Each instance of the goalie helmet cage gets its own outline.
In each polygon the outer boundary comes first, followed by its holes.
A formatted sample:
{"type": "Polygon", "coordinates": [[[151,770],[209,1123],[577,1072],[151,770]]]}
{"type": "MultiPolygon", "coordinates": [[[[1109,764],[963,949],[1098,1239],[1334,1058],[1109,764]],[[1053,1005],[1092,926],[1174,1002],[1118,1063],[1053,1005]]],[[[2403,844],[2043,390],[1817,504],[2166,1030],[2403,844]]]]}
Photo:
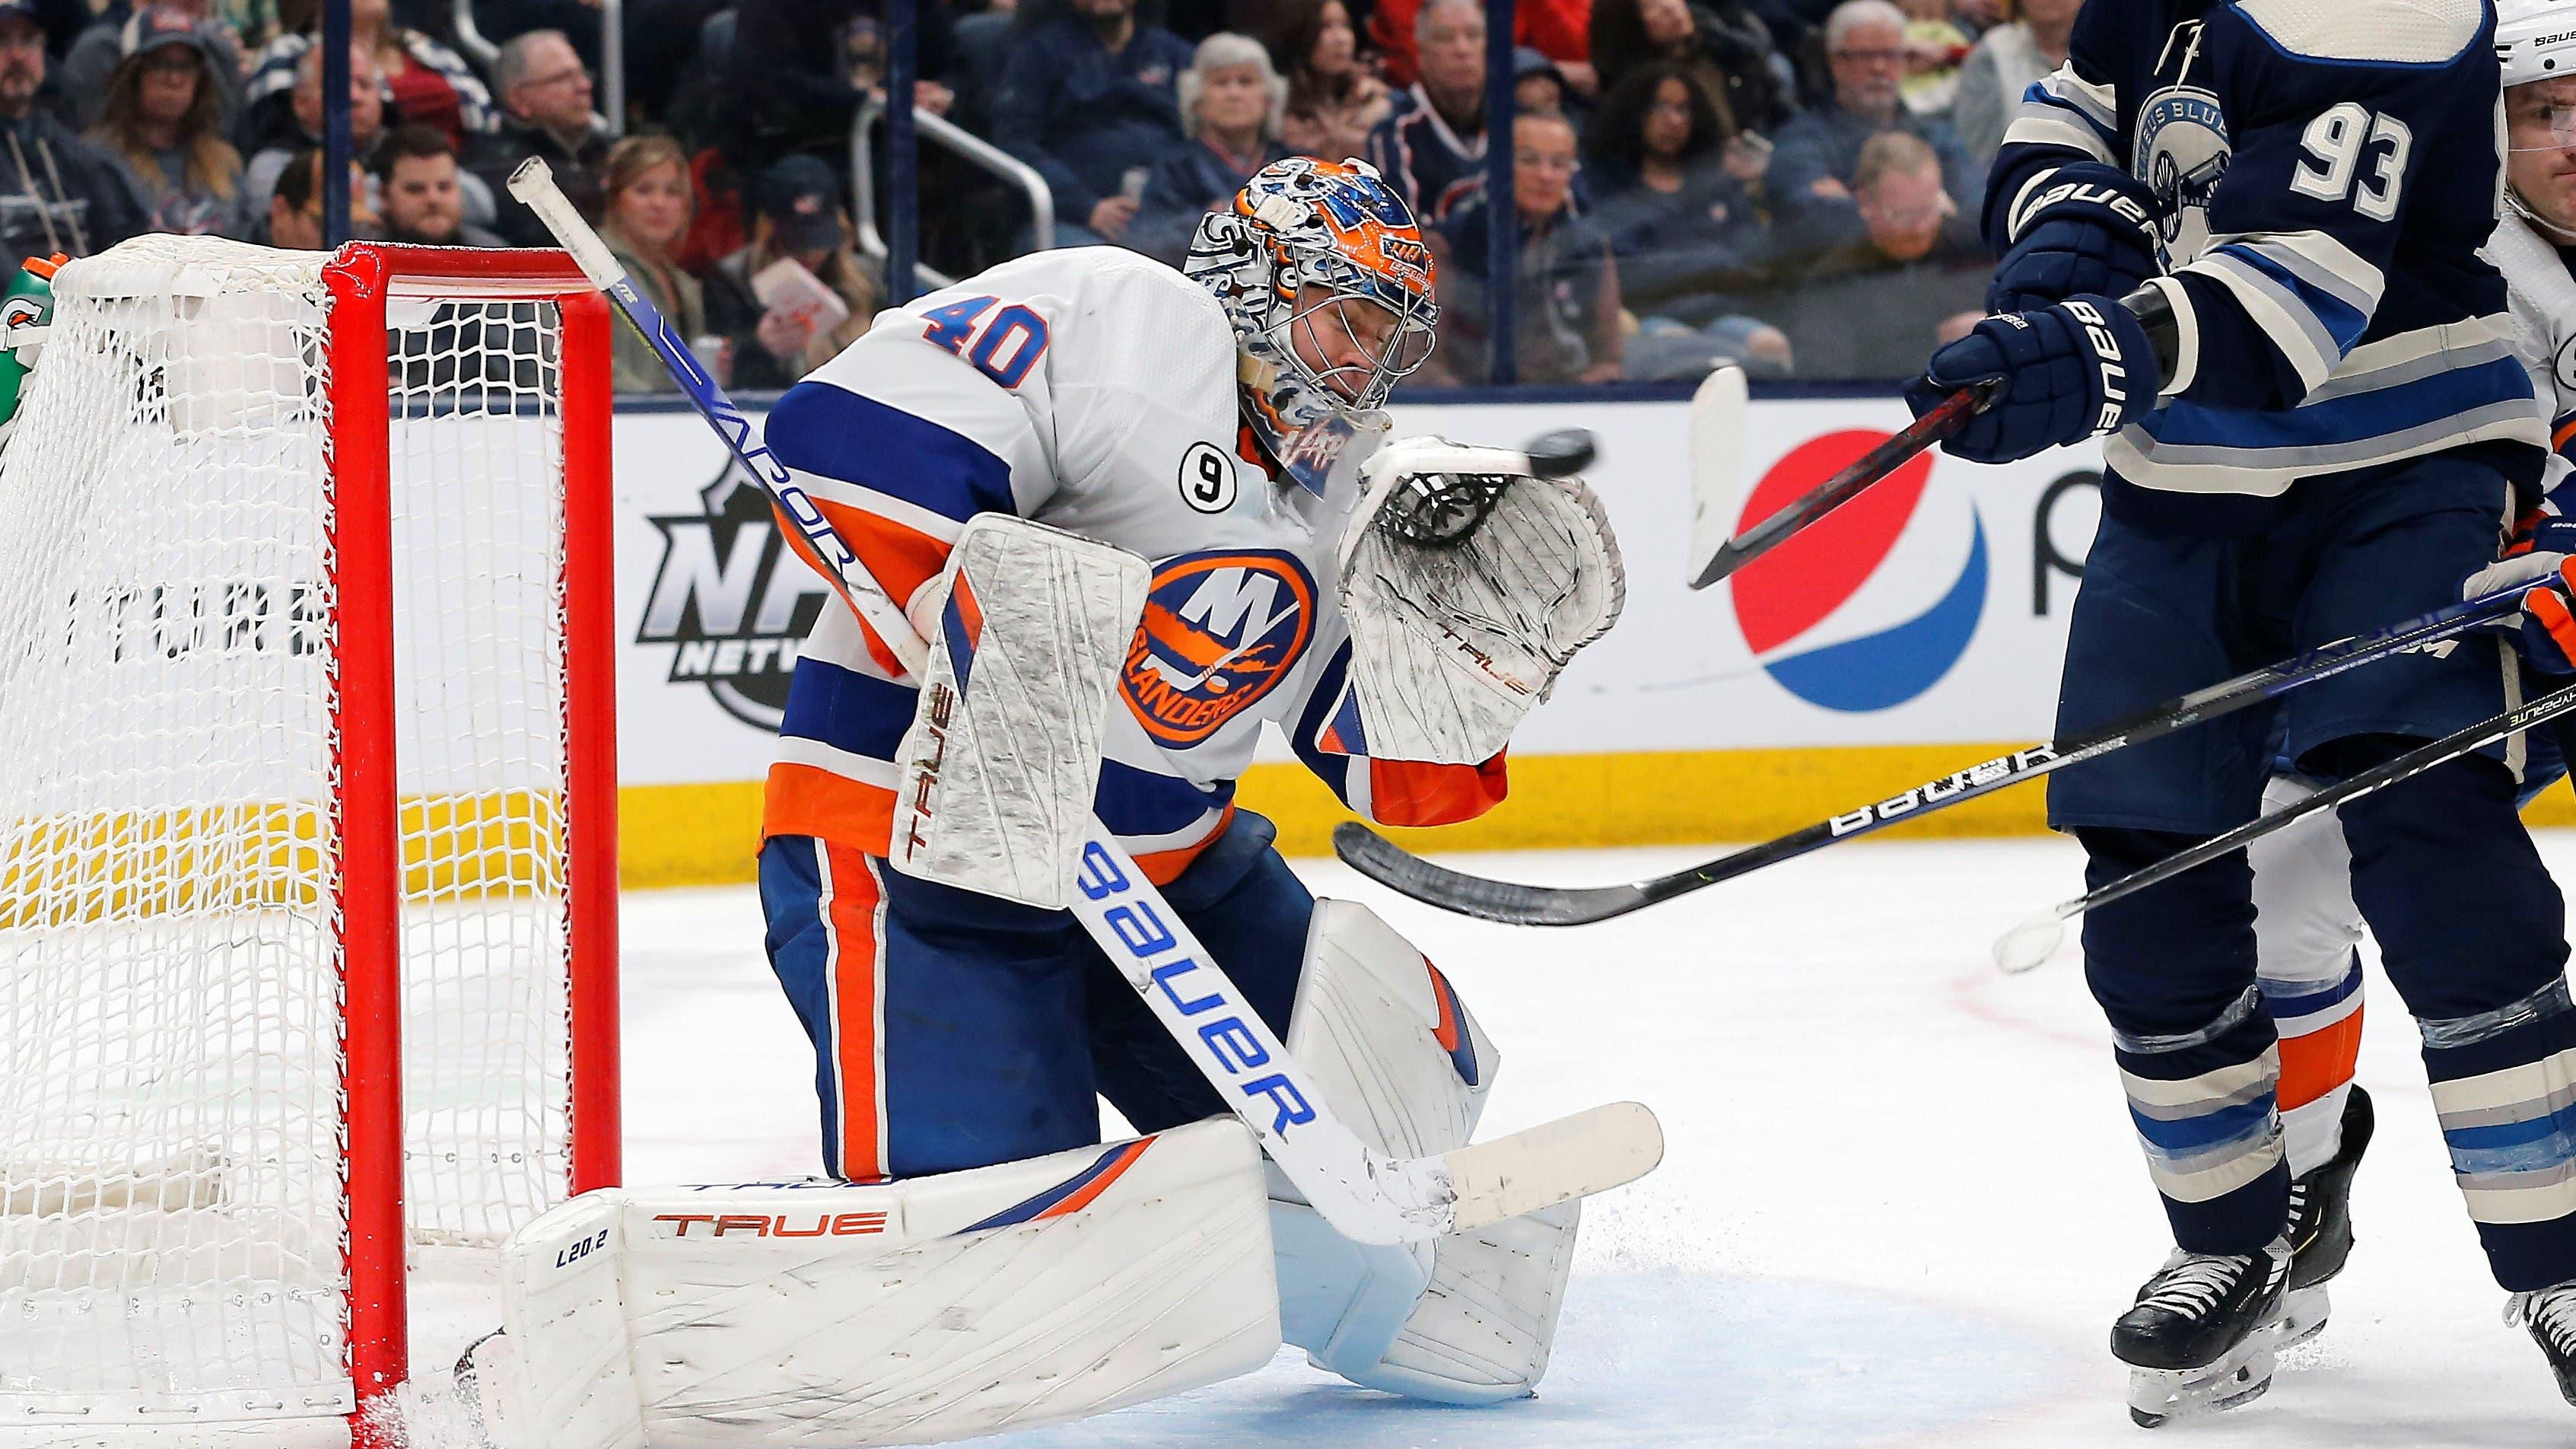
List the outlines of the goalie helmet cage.
{"type": "Polygon", "coordinates": [[[563,253],[354,244],[326,255],[153,235],[68,266],[56,277],[56,316],[0,462],[0,968],[0,1443],[79,1429],[83,1442],[123,1442],[150,1425],[198,1438],[391,1440],[386,1398],[408,1375],[407,1258],[416,1246],[489,1246],[566,1195],[619,1180],[608,307],[563,253]]]}

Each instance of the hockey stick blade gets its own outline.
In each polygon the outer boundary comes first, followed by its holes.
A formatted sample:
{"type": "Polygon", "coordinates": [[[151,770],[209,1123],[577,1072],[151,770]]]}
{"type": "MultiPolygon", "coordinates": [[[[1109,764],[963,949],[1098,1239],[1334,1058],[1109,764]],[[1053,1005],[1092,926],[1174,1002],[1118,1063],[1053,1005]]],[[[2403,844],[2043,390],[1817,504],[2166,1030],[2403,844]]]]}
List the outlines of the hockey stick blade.
{"type": "Polygon", "coordinates": [[[1729,364],[1716,367],[1694,392],[1688,408],[1687,463],[1690,504],[1683,581],[1693,589],[1725,543],[1739,509],[1748,399],[1747,375],[1739,365],[1729,364]]]}
{"type": "Polygon", "coordinates": [[[2042,923],[2055,924],[2062,933],[2062,924],[2226,855],[2309,816],[2396,784],[2510,736],[2576,711],[2576,685],[2570,686],[2447,735],[2309,796],[2284,809],[2270,813],[2130,873],[2080,897],[2062,902],[1999,939],[1992,951],[1998,968],[2017,975],[2048,959],[2058,941],[2043,931],[2042,923]],[[2045,935],[2047,950],[2037,949],[2045,935]]]}
{"type": "Polygon", "coordinates": [[[1338,857],[1365,875],[1409,897],[1461,914],[1505,924],[1560,926],[1587,924],[1624,914],[1653,903],[1638,883],[1589,888],[1544,887],[1488,879],[1453,870],[1413,855],[1359,822],[1347,821],[1337,826],[1332,840],[1338,857]]]}
{"type": "Polygon", "coordinates": [[[1363,874],[1416,900],[1454,912],[1508,924],[1570,926],[1605,920],[1951,807],[2037,777],[2167,735],[2393,655],[2484,626],[2518,612],[2528,586],[2516,583],[2448,608],[2325,645],[2166,702],[2146,712],[2074,741],[2044,744],[1994,758],[1806,827],[1661,876],[1619,885],[1579,888],[1526,885],[1473,876],[1427,862],[1353,821],[1336,827],[1336,854],[1363,874]]]}
{"type": "Polygon", "coordinates": [[[1894,473],[1898,468],[1957,432],[1969,418],[1984,407],[1998,385],[1991,383],[1956,391],[1924,415],[1821,484],[1723,545],[1688,585],[1697,590],[1732,574],[1894,473]]]}
{"type": "Polygon", "coordinates": [[[1665,1144],[1657,1119],[1642,1103],[1621,1102],[1606,1104],[1494,1140],[1452,1150],[1442,1157],[1454,1192],[1452,1231],[1465,1231],[1621,1186],[1645,1175],[1660,1163],[1665,1144]]]}

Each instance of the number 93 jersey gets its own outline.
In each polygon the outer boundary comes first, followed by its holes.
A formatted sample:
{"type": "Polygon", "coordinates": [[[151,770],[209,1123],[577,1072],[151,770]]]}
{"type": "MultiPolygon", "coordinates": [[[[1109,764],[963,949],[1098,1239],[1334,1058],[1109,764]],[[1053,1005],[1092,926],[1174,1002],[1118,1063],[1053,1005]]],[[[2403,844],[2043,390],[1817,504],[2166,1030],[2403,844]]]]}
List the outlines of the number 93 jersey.
{"type": "MultiPolygon", "coordinates": [[[[1234,780],[1251,761],[1263,722],[1277,722],[1305,761],[1355,809],[1388,823],[1425,824],[1471,817],[1502,797],[1502,769],[1372,760],[1345,752],[1329,725],[1346,686],[1347,634],[1334,604],[1333,549],[1358,494],[1356,468],[1384,432],[1382,416],[1328,420],[1302,434],[1281,480],[1257,463],[1239,420],[1236,339],[1216,298],[1172,268],[1118,248],[1078,248],[1024,256],[878,317],[869,333],[785,395],[768,419],[766,441],[891,595],[914,615],[966,518],[1003,510],[1141,554],[1154,568],[1142,624],[1130,646],[1106,740],[1096,812],[1159,883],[1173,879],[1231,820],[1234,780]]],[[[765,835],[812,835],[881,855],[888,846],[897,743],[916,712],[914,683],[849,608],[827,607],[798,657],[766,795],[765,835]]]]}
{"type": "Polygon", "coordinates": [[[2492,13],[2478,0],[2092,0],[2077,18],[2067,65],[2028,88],[1990,176],[1984,224],[1998,250],[2069,162],[2102,162],[2126,171],[2149,190],[2167,275],[2153,280],[2175,312],[2178,366],[2160,407],[2105,442],[2106,458],[2123,481],[2161,490],[2276,495],[2301,476],[2347,471],[2449,449],[2473,449],[2521,483],[2536,483],[2546,442],[2495,269],[2477,255],[2497,218],[2504,142],[2492,13]]]}

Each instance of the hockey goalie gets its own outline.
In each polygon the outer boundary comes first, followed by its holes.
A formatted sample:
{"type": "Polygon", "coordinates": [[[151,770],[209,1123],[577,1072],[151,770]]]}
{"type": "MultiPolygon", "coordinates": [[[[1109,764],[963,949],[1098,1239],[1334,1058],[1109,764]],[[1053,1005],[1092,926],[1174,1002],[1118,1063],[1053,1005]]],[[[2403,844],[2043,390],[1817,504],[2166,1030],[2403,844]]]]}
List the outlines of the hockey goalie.
{"type": "Polygon", "coordinates": [[[1275,851],[1273,826],[1232,798],[1266,723],[1356,812],[1404,827],[1469,820],[1504,798],[1506,742],[1576,652],[1611,626],[1622,602],[1621,564],[1599,503],[1578,478],[1543,476],[1524,453],[1386,436],[1383,399],[1434,343],[1433,262],[1405,205],[1361,162],[1274,163],[1199,227],[1184,272],[1108,247],[1025,256],[902,308],[779,402],[767,443],[931,646],[918,673],[854,611],[828,608],[799,657],[767,794],[760,880],[770,964],[814,1046],[825,1178],[803,1183],[587,1194],[515,1240],[503,1345],[480,1366],[503,1445],[901,1444],[1056,1423],[1253,1371],[1288,1341],[1352,1384],[1461,1405],[1528,1395],[1546,1367],[1579,1216],[1575,1201],[1409,1246],[1353,1242],[1310,1208],[1069,912],[1095,815],[1370,1148],[1412,1158],[1465,1145],[1496,1073],[1498,1053],[1443,972],[1363,906],[1313,899],[1275,851]],[[1103,1144],[1097,1097],[1144,1136],[1103,1144]]]}

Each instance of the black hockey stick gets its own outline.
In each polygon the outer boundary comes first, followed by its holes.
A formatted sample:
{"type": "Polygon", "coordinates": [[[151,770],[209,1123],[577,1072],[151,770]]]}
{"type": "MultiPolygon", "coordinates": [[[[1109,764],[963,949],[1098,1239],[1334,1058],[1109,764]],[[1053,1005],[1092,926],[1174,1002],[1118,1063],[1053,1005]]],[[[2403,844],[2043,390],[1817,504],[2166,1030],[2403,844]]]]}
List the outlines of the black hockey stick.
{"type": "Polygon", "coordinates": [[[1688,584],[1697,590],[1728,576],[1887,477],[1911,459],[1954,434],[1973,415],[1984,408],[2000,384],[1991,382],[1954,392],[1940,404],[1812,490],[1719,547],[1706,566],[1688,584]]]}
{"type": "Polygon", "coordinates": [[[2313,814],[2382,789],[2576,709],[2576,684],[2426,744],[2297,802],[2144,867],[2079,897],[2059,904],[2014,928],[1995,943],[1992,952],[1996,966],[2009,973],[2023,973],[2046,961],[2062,941],[2065,921],[2133,894],[2230,853],[2313,814]]]}
{"type": "Polygon", "coordinates": [[[2095,734],[2071,742],[2043,744],[1989,760],[1783,836],[1673,873],[1627,884],[1582,888],[1547,887],[1491,880],[1426,862],[1355,821],[1336,827],[1336,853],[1361,873],[1414,899],[1458,913],[1511,924],[1569,926],[1613,918],[2095,758],[2170,734],[2371,662],[2468,631],[2516,613],[2531,583],[2506,587],[2451,607],[2311,650],[2167,702],[2095,734]]]}

